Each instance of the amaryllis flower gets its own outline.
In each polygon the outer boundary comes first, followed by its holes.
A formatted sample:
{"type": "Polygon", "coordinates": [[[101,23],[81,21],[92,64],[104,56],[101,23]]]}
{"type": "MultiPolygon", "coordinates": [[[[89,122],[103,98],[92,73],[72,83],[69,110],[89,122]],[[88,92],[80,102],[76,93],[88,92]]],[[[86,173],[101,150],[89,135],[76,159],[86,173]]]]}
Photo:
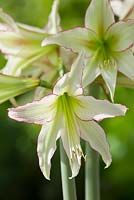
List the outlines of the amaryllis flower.
{"type": "Polygon", "coordinates": [[[20,76],[23,69],[32,64],[38,61],[38,65],[40,65],[40,58],[42,62],[42,60],[47,55],[47,60],[50,54],[57,51],[56,45],[52,46],[42,47],[41,44],[44,38],[55,33],[60,30],[60,26],[59,24],[60,22],[58,12],[58,6],[59,0],[54,0],[51,13],[50,14],[47,26],[43,29],[42,29],[24,24],[20,23],[16,23],[10,16],[5,13],[0,9],[0,19],[2,19],[2,23],[0,23],[0,49],[3,54],[5,54],[8,61],[6,65],[2,70],[1,73],[9,75],[18,76],[20,76]]]}
{"type": "Polygon", "coordinates": [[[49,179],[50,177],[51,159],[56,149],[56,140],[60,137],[69,160],[72,173],[72,177],[74,177],[78,174],[81,163],[81,157],[83,156],[83,152],[80,143],[80,138],[88,141],[92,148],[100,153],[101,156],[107,167],[111,164],[111,155],[109,149],[109,145],[106,139],[105,133],[102,128],[98,125],[96,121],[99,121],[105,118],[112,117],[120,115],[124,115],[126,111],[126,107],[118,104],[113,104],[107,101],[103,100],[97,100],[90,96],[83,96],[83,89],[81,83],[82,74],[83,68],[83,54],[80,54],[71,68],[70,72],[65,74],[56,84],[53,90],[53,93],[43,98],[39,101],[35,101],[26,105],[15,108],[9,109],[9,117],[19,121],[30,123],[38,124],[42,125],[41,131],[39,135],[37,151],[38,151],[39,161],[40,167],[45,177],[49,179]]]}
{"type": "Polygon", "coordinates": [[[51,36],[45,39],[42,44],[44,46],[50,44],[57,44],[65,47],[71,49],[75,52],[79,52],[84,49],[87,57],[89,57],[87,64],[84,71],[83,80],[83,85],[86,86],[92,82],[95,78],[101,74],[110,92],[112,100],[113,99],[115,88],[116,83],[117,71],[119,71],[128,77],[133,80],[134,78],[134,58],[129,48],[131,47],[134,41],[133,35],[134,31],[134,26],[129,22],[125,22],[121,21],[116,24],[114,20],[114,16],[112,11],[108,0],[92,0],[86,12],[85,19],[85,28],[76,28],[69,30],[61,32],[53,36],[51,36]]]}

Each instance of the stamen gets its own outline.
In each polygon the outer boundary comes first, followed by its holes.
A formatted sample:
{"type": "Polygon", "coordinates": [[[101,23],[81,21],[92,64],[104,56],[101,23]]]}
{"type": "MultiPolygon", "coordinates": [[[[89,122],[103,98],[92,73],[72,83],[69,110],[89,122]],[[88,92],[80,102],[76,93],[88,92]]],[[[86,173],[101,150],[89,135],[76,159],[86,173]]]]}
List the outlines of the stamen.
{"type": "Polygon", "coordinates": [[[86,155],[84,155],[82,150],[80,146],[75,146],[77,147],[72,147],[72,149],[70,149],[71,157],[71,162],[73,162],[73,159],[77,159],[77,160],[80,164],[81,157],[83,157],[86,162],[86,155]]]}

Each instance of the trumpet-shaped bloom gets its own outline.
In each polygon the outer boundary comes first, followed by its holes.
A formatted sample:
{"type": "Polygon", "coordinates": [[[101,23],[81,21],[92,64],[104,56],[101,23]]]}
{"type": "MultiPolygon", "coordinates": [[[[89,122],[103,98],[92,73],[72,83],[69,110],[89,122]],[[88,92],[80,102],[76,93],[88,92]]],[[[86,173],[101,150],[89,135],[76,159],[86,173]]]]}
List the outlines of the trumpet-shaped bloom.
{"type": "Polygon", "coordinates": [[[122,21],[115,23],[113,13],[111,9],[110,4],[108,0],[92,0],[86,12],[85,19],[85,28],[74,28],[74,29],[61,32],[53,36],[51,36],[45,39],[42,44],[44,46],[50,44],[57,44],[65,47],[70,49],[75,52],[80,52],[83,48],[86,52],[86,56],[90,58],[89,59],[86,65],[83,76],[83,86],[86,86],[92,82],[95,78],[101,74],[110,92],[111,97],[113,101],[113,99],[115,88],[116,83],[117,71],[119,71],[128,77],[133,80],[134,78],[134,57],[129,49],[132,45],[134,41],[133,35],[134,31],[134,27],[131,23],[122,21]]]}
{"type": "Polygon", "coordinates": [[[56,149],[56,140],[60,137],[62,141],[64,148],[69,159],[70,165],[72,172],[72,177],[74,177],[78,174],[81,163],[81,157],[83,156],[83,152],[80,143],[80,138],[81,138],[89,142],[90,146],[95,150],[99,152],[101,156],[107,167],[111,164],[111,155],[109,149],[109,145],[106,139],[105,133],[101,127],[94,121],[99,121],[105,118],[117,116],[124,115],[126,111],[126,107],[118,104],[113,104],[107,101],[103,100],[98,100],[90,96],[83,96],[83,89],[81,83],[82,74],[83,68],[83,54],[80,54],[71,68],[70,72],[65,74],[56,84],[53,90],[53,93],[43,98],[39,101],[37,101],[15,108],[9,109],[9,117],[19,121],[38,124],[43,125],[40,133],[38,139],[38,145],[37,149],[39,160],[40,167],[45,177],[49,179],[50,177],[51,159],[56,149]]]}
{"type": "Polygon", "coordinates": [[[58,13],[58,6],[59,0],[54,0],[51,13],[50,14],[48,23],[45,29],[41,29],[27,25],[19,23],[14,22],[14,20],[8,15],[1,10],[0,11],[0,17],[3,21],[4,22],[0,24],[0,49],[2,53],[7,55],[8,61],[6,65],[1,72],[1,73],[9,75],[17,76],[21,76],[20,75],[23,69],[30,65],[30,64],[40,60],[40,59],[44,58],[44,56],[54,51],[56,51],[56,49],[55,45],[53,46],[42,47],[41,44],[44,38],[55,33],[60,30],[60,24],[59,26],[60,21],[58,13]]]}
{"type": "Polygon", "coordinates": [[[38,79],[30,78],[21,78],[0,74],[0,103],[2,103],[8,100],[13,97],[17,96],[35,88],[39,85],[39,81],[38,79]]]}

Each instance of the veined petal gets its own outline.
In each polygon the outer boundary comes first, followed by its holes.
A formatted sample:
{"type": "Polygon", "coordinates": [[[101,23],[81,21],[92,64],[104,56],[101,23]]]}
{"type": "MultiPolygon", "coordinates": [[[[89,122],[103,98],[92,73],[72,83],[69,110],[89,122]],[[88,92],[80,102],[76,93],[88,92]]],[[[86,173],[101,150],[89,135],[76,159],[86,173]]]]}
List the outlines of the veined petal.
{"type": "Polygon", "coordinates": [[[56,149],[56,141],[59,137],[60,135],[60,125],[61,121],[60,119],[58,120],[55,119],[54,121],[47,122],[42,128],[38,138],[38,142],[37,149],[39,160],[39,164],[42,172],[46,179],[50,180],[50,175],[51,163],[51,159],[56,149]]]}
{"type": "Polygon", "coordinates": [[[13,108],[9,109],[9,117],[18,121],[26,122],[29,123],[33,123],[43,125],[45,122],[50,121],[55,117],[56,108],[55,105],[57,97],[58,96],[53,95],[49,95],[38,101],[34,101],[33,103],[29,103],[23,106],[20,106],[16,108],[13,108]]]}
{"type": "Polygon", "coordinates": [[[68,94],[73,96],[82,94],[83,91],[81,83],[82,83],[82,74],[84,66],[84,54],[85,53],[81,52],[74,63],[72,64],[71,71],[63,76],[56,84],[53,90],[53,93],[57,95],[62,95],[62,94],[67,92],[68,94]]]}
{"type": "Polygon", "coordinates": [[[133,38],[134,32],[134,25],[128,22],[120,22],[113,24],[107,31],[107,37],[110,42],[110,49],[113,51],[122,51],[126,49],[131,46],[134,42],[134,36],[133,38]]]}
{"type": "Polygon", "coordinates": [[[30,66],[33,62],[37,61],[45,55],[52,51],[55,48],[48,46],[50,47],[45,47],[45,48],[39,51],[38,51],[34,54],[28,57],[18,57],[10,55],[8,55],[8,60],[5,66],[5,67],[0,71],[4,74],[16,76],[20,76],[22,73],[22,72],[25,68],[30,66]]]}
{"type": "Polygon", "coordinates": [[[90,29],[94,30],[97,34],[102,35],[103,35],[106,30],[114,21],[114,16],[108,0],[92,0],[86,12],[85,21],[85,26],[90,29]]]}
{"type": "Polygon", "coordinates": [[[73,114],[72,114],[70,119],[65,118],[65,119],[62,123],[63,131],[61,133],[61,137],[63,145],[64,148],[68,157],[72,173],[72,176],[70,178],[76,177],[78,173],[81,165],[81,161],[82,151],[80,144],[80,135],[79,125],[78,127],[77,123],[75,119],[77,117],[73,114]]]}
{"type": "Polygon", "coordinates": [[[96,37],[96,34],[94,32],[85,28],[77,28],[70,30],[61,32],[53,36],[48,37],[42,42],[42,46],[50,45],[51,44],[55,44],[60,45],[66,48],[70,49],[75,52],[79,52],[83,50],[84,49],[87,56],[90,56],[92,54],[92,50],[94,47],[97,35],[96,37]]]}
{"type": "Polygon", "coordinates": [[[0,74],[0,103],[4,103],[2,102],[9,100],[11,98],[19,95],[29,91],[33,89],[39,85],[39,81],[38,79],[28,78],[19,78],[11,76],[7,76],[7,75],[0,74]]]}
{"type": "Polygon", "coordinates": [[[83,76],[82,80],[83,78],[82,83],[83,87],[85,87],[91,83],[98,77],[100,73],[100,69],[98,65],[98,62],[95,58],[94,56],[93,58],[89,59],[87,63],[86,64],[85,68],[84,69],[83,76]]]}
{"type": "Polygon", "coordinates": [[[81,139],[82,137],[85,141],[89,142],[90,146],[101,155],[104,162],[105,162],[106,166],[105,168],[109,167],[111,163],[112,160],[110,152],[109,145],[106,138],[104,131],[96,122],[92,121],[83,121],[79,120],[79,124],[81,133],[81,139]]]}
{"type": "Polygon", "coordinates": [[[12,30],[16,32],[19,32],[19,30],[15,22],[14,21],[8,14],[4,13],[2,9],[0,9],[0,19],[2,19],[4,23],[8,25],[11,29],[12,30]]]}
{"type": "Polygon", "coordinates": [[[0,31],[0,48],[2,52],[8,54],[20,57],[26,57],[30,56],[34,54],[42,49],[41,44],[41,40],[34,40],[27,38],[26,38],[19,34],[14,32],[9,31],[5,32],[6,31],[0,31]]]}
{"type": "Polygon", "coordinates": [[[44,38],[49,36],[49,34],[44,30],[37,27],[31,26],[26,24],[18,23],[17,22],[17,27],[18,25],[20,35],[24,36],[23,37],[32,40],[30,39],[36,40],[40,40],[41,42],[44,38]]]}
{"type": "Polygon", "coordinates": [[[76,115],[82,120],[91,120],[93,119],[98,121],[102,120],[106,118],[111,118],[117,116],[124,116],[127,109],[126,107],[119,104],[115,104],[108,102],[110,101],[104,100],[98,100],[90,96],[77,96],[76,99],[76,106],[74,106],[74,110],[76,115]]]}
{"type": "Polygon", "coordinates": [[[118,54],[116,58],[118,70],[129,78],[133,80],[134,80],[134,56],[133,56],[131,51],[129,50],[127,51],[126,51],[119,53],[118,54]]]}
{"type": "Polygon", "coordinates": [[[50,34],[55,34],[60,31],[61,31],[60,22],[60,17],[58,13],[59,4],[59,0],[54,0],[53,3],[51,13],[50,13],[47,26],[45,27],[45,31],[50,34]]]}
{"type": "Polygon", "coordinates": [[[21,72],[20,68],[19,70],[17,66],[18,66],[18,62],[19,64],[22,60],[22,58],[12,56],[8,56],[8,60],[6,64],[2,70],[1,69],[2,74],[14,76],[20,76],[21,72]]]}
{"type": "Polygon", "coordinates": [[[110,62],[109,64],[108,62],[108,66],[106,63],[106,66],[102,66],[101,69],[101,74],[109,90],[112,101],[113,101],[114,97],[115,88],[116,84],[117,72],[117,67],[115,63],[110,62]]]}
{"type": "MultiPolygon", "coordinates": [[[[72,173],[71,177],[69,178],[72,178],[78,175],[79,170],[81,165],[81,162],[82,150],[80,145],[79,136],[77,136],[77,141],[76,138],[77,132],[72,132],[72,133],[68,131],[66,127],[64,130],[64,132],[61,137],[62,139],[63,146],[67,154],[69,161],[72,173]],[[71,138],[71,134],[72,136],[74,138],[71,138]]],[[[79,130],[74,130],[77,131],[79,130]]]]}

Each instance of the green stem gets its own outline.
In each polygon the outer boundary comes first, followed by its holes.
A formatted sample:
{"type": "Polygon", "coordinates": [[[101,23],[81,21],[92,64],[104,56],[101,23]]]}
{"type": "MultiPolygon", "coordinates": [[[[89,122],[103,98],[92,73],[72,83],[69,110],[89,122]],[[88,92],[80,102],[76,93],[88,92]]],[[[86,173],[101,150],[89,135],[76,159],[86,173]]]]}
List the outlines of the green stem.
{"type": "MultiPolygon", "coordinates": [[[[88,143],[86,143],[86,151],[87,159],[85,165],[85,200],[100,200],[100,192],[99,175],[99,156],[97,152],[90,148],[90,147],[88,143]]],[[[99,86],[96,84],[92,84],[90,87],[90,94],[95,97],[98,97],[99,95],[99,86]]]]}
{"type": "Polygon", "coordinates": [[[94,150],[90,148],[88,143],[86,143],[86,152],[87,158],[85,168],[85,198],[87,200],[100,200],[100,194],[99,187],[100,189],[99,180],[99,158],[98,153],[94,151],[94,150]]]}
{"type": "Polygon", "coordinates": [[[61,171],[62,183],[63,199],[64,200],[75,200],[77,199],[75,185],[75,179],[73,178],[74,179],[69,179],[69,178],[71,174],[70,168],[69,164],[68,159],[63,148],[62,142],[60,140],[60,154],[61,160],[60,158],[61,162],[61,171]]]}

